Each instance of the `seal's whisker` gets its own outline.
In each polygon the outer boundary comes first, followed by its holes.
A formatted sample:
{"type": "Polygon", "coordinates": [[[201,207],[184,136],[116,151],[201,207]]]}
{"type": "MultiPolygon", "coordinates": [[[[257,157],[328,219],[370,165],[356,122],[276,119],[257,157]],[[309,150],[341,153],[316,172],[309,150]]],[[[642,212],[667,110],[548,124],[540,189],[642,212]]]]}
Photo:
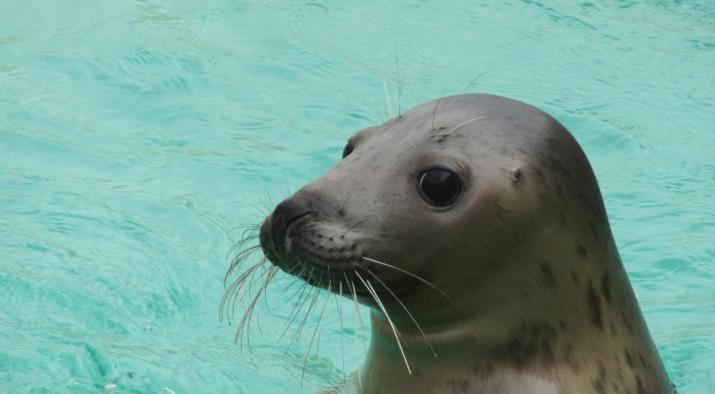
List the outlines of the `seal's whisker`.
{"type": "Polygon", "coordinates": [[[436,351],[430,341],[427,337],[421,326],[412,314],[404,304],[394,292],[377,276],[373,272],[367,268],[364,268],[367,272],[379,282],[393,297],[399,304],[408,315],[425,340],[428,346],[432,352],[434,357],[438,356],[436,351]]]}
{"type": "Polygon", "coordinates": [[[287,351],[297,339],[301,334],[307,320],[316,302],[320,289],[314,286],[313,296],[310,303],[305,315],[298,328],[292,338],[286,350],[287,351]]]}
{"type": "Polygon", "coordinates": [[[361,220],[356,223],[348,228],[345,232],[340,235],[341,238],[348,234],[348,233],[356,228],[360,225],[366,222],[369,219],[364,219],[362,220],[361,220]]]}
{"type": "Polygon", "coordinates": [[[242,286],[248,276],[255,272],[255,270],[262,264],[266,262],[262,258],[261,260],[249,268],[234,281],[225,292],[220,304],[219,313],[219,319],[222,321],[225,312],[230,325],[231,320],[235,313],[235,303],[236,297],[239,293],[242,286]],[[226,306],[231,304],[231,309],[227,310],[226,306]]]}
{"type": "MultiPolygon", "coordinates": [[[[272,265],[266,270],[266,269],[263,270],[262,275],[268,272],[268,274],[264,282],[259,289],[258,295],[263,294],[264,303],[268,306],[267,295],[266,297],[267,291],[267,287],[273,278],[274,272],[277,268],[272,265]]],[[[256,314],[255,320],[256,322],[256,326],[260,334],[263,335],[263,330],[261,326],[260,319],[260,315],[256,314]]]]}
{"type": "MultiPolygon", "coordinates": [[[[366,336],[365,334],[365,330],[361,315],[359,309],[359,304],[357,298],[357,290],[354,282],[348,280],[347,276],[344,272],[345,279],[352,287],[352,292],[354,305],[362,335],[363,350],[366,355],[367,351],[366,346],[364,340],[366,336]]],[[[353,273],[357,273],[354,270],[353,273]]]]}
{"type": "MultiPolygon", "coordinates": [[[[236,334],[235,340],[241,339],[243,338],[245,332],[246,341],[249,352],[251,352],[250,337],[250,321],[257,302],[260,298],[262,291],[260,288],[249,305],[246,312],[243,315],[236,334]]],[[[269,276],[275,275],[276,271],[266,271],[260,275],[262,275],[266,272],[270,272],[269,276]]],[[[241,340],[241,351],[243,351],[243,341],[241,340]]],[[[250,292],[250,284],[249,288],[247,293],[250,292]]]]}
{"type": "Polygon", "coordinates": [[[273,200],[271,196],[269,191],[264,187],[265,194],[268,200],[268,204],[267,209],[268,212],[272,211],[273,209],[276,205],[273,200]]]}
{"type": "Polygon", "coordinates": [[[270,309],[270,306],[268,302],[267,295],[267,289],[268,285],[272,282],[276,275],[277,275],[278,267],[274,265],[271,265],[269,269],[269,276],[264,283],[262,291],[263,291],[264,299],[265,304],[268,309],[270,309]]]}
{"type": "Polygon", "coordinates": [[[429,128],[433,131],[435,127],[435,123],[437,112],[442,100],[444,97],[444,92],[437,101],[435,105],[434,110],[432,116],[431,127],[429,128]]]}
{"type": "Polygon", "coordinates": [[[343,293],[342,280],[339,280],[338,284],[339,290],[338,295],[334,294],[336,305],[338,312],[340,323],[340,335],[341,357],[341,361],[343,377],[343,381],[347,380],[346,379],[345,370],[344,345],[344,341],[343,339],[344,335],[343,312],[343,293]]]}
{"type": "Polygon", "coordinates": [[[244,246],[247,242],[255,240],[259,238],[259,234],[258,233],[260,229],[260,225],[254,224],[248,225],[243,226],[243,231],[241,232],[240,239],[231,247],[230,252],[236,253],[240,249],[244,246]]]}
{"type": "MultiPolygon", "coordinates": [[[[350,289],[351,289],[355,310],[358,318],[359,324],[363,338],[363,352],[364,356],[367,353],[364,342],[364,326],[361,319],[357,299],[357,294],[354,282],[348,280],[347,276],[344,271],[343,273],[346,280],[346,285],[351,285],[350,289]]],[[[363,393],[361,374],[359,370],[355,373],[357,373],[358,383],[361,394],[363,393]]],[[[353,337],[354,345],[356,349],[356,353],[358,353],[358,349],[359,347],[357,343],[357,332],[353,337]]]]}
{"type": "Polygon", "coordinates": [[[388,117],[388,119],[392,118],[393,116],[390,99],[387,88],[386,80],[382,80],[383,84],[384,94],[385,92],[386,106],[386,113],[388,117]]]}
{"type": "Polygon", "coordinates": [[[398,336],[398,332],[399,332],[393,323],[386,309],[380,299],[377,293],[372,286],[368,280],[364,280],[360,274],[356,270],[355,274],[359,280],[360,280],[376,302],[384,314],[392,330],[397,344],[404,361],[409,374],[412,374],[410,367],[403,349],[402,344],[398,336]]]}
{"type": "MultiPolygon", "coordinates": [[[[318,322],[316,325],[315,329],[305,356],[304,361],[301,378],[301,388],[303,383],[305,371],[310,353],[310,350],[315,339],[316,335],[319,331],[320,324],[322,321],[327,304],[328,303],[329,295],[326,295],[324,304],[321,311],[318,322]]],[[[330,292],[332,283],[329,280],[328,288],[328,292],[330,292]]],[[[318,353],[318,345],[316,342],[316,356],[318,353]]],[[[319,335],[318,340],[319,342],[319,335]]]]}
{"type": "Polygon", "coordinates": [[[400,75],[400,69],[399,58],[397,54],[397,49],[395,46],[395,56],[396,68],[397,90],[397,102],[398,118],[402,116],[401,113],[401,101],[404,85],[400,75]]]}
{"type": "MultiPolygon", "coordinates": [[[[328,301],[328,297],[326,295],[326,298],[324,302],[323,311],[321,311],[321,313],[319,317],[318,325],[316,327],[317,331],[316,344],[316,357],[318,353],[321,334],[321,331],[317,328],[319,327],[322,320],[323,313],[328,301]]],[[[321,273],[320,281],[322,284],[323,278],[321,273]]],[[[331,282],[329,279],[329,287],[328,291],[330,291],[330,288],[331,282]]],[[[310,348],[307,350],[310,351],[310,348]]],[[[322,292],[321,290],[321,294],[323,294],[322,292]]]]}
{"type": "Polygon", "coordinates": [[[246,205],[252,208],[255,213],[256,213],[256,217],[264,216],[264,217],[272,211],[272,207],[268,206],[266,202],[262,200],[259,206],[259,203],[255,202],[245,202],[246,205]]]}
{"type": "Polygon", "coordinates": [[[364,256],[363,255],[362,259],[379,265],[394,269],[410,276],[416,279],[429,286],[440,293],[440,294],[444,296],[447,300],[452,301],[450,297],[443,291],[435,285],[421,277],[403,269],[368,257],[364,256]]]}
{"type": "Polygon", "coordinates": [[[260,250],[260,245],[254,245],[239,253],[234,259],[230,265],[224,278],[224,287],[227,281],[230,276],[238,267],[244,261],[254,253],[260,250]]]}
{"type": "Polygon", "coordinates": [[[481,116],[479,117],[472,118],[466,121],[465,121],[454,127],[445,133],[444,134],[444,135],[448,135],[455,131],[456,130],[468,124],[478,120],[484,119],[486,117],[481,116]]]}
{"type": "Polygon", "coordinates": [[[289,185],[285,176],[285,174],[281,174],[281,177],[283,181],[284,185],[286,189],[286,195],[292,195],[294,192],[289,185]]]}
{"type": "Polygon", "coordinates": [[[469,88],[478,80],[490,70],[485,70],[476,76],[467,84],[464,87],[460,92],[460,94],[462,94],[469,88]]]}
{"type": "Polygon", "coordinates": [[[243,256],[248,250],[260,248],[259,242],[256,242],[259,237],[257,233],[259,229],[245,229],[242,233],[239,240],[231,247],[229,253],[233,255],[232,261],[229,267],[229,273],[233,267],[239,262],[236,261],[245,258],[243,256]],[[250,243],[253,244],[249,246],[245,246],[250,243]]]}
{"type": "MultiPolygon", "coordinates": [[[[242,303],[245,298],[250,298],[253,287],[254,281],[259,268],[263,267],[264,263],[267,261],[264,256],[253,268],[254,268],[247,277],[244,278],[242,282],[236,290],[233,297],[231,301],[232,305],[231,313],[234,315],[236,305],[242,303]],[[240,291],[245,285],[245,289],[239,298],[240,291]]],[[[264,271],[260,273],[258,275],[260,278],[266,272],[264,271]]]]}
{"type": "Polygon", "coordinates": [[[310,288],[307,282],[302,282],[304,283],[300,290],[297,290],[299,293],[298,297],[288,318],[288,323],[279,337],[278,341],[280,342],[287,332],[297,317],[299,312],[303,307],[305,303],[305,297],[310,291],[305,290],[310,288]]]}

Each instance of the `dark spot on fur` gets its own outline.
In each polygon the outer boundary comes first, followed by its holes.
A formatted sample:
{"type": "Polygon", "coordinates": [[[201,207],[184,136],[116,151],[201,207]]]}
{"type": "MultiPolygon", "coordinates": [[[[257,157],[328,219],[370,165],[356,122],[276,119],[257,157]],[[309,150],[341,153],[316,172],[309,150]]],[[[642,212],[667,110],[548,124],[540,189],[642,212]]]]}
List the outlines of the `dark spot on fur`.
{"type": "Polygon", "coordinates": [[[565,196],[562,187],[558,184],[557,183],[556,188],[557,195],[560,201],[564,201],[565,200],[565,196]]]}
{"type": "Polygon", "coordinates": [[[543,338],[540,345],[541,349],[541,354],[544,361],[548,364],[552,364],[554,361],[554,355],[553,350],[551,344],[549,340],[545,338],[543,338]]]}
{"type": "Polygon", "coordinates": [[[515,186],[516,185],[522,184],[524,180],[524,176],[521,170],[522,169],[516,169],[512,174],[512,182],[515,186]]]}
{"type": "Polygon", "coordinates": [[[540,268],[546,284],[549,288],[554,289],[558,287],[558,282],[553,272],[549,266],[547,262],[540,262],[540,268]]]}
{"type": "Polygon", "coordinates": [[[578,244],[576,248],[576,251],[579,256],[583,258],[585,258],[588,256],[588,252],[587,250],[583,244],[578,244]]]}
{"type": "Polygon", "coordinates": [[[608,271],[604,270],[603,277],[602,275],[601,282],[601,291],[605,300],[609,304],[611,303],[611,299],[612,295],[611,296],[610,280],[608,271]]]}
{"type": "Polygon", "coordinates": [[[599,238],[597,230],[595,224],[593,220],[591,220],[589,224],[592,234],[596,240],[597,239],[599,238]]]}
{"type": "Polygon", "coordinates": [[[623,313],[622,316],[623,323],[625,326],[628,332],[632,334],[633,333],[633,329],[629,317],[624,314],[623,313]]]}
{"type": "Polygon", "coordinates": [[[627,348],[625,351],[626,361],[629,367],[632,369],[634,368],[634,361],[631,354],[627,348]]]}
{"type": "Polygon", "coordinates": [[[555,329],[549,325],[543,324],[537,324],[530,326],[522,326],[517,329],[511,338],[507,342],[504,347],[496,349],[495,357],[504,359],[512,364],[511,365],[519,369],[526,367],[530,362],[538,357],[542,363],[548,364],[553,363],[555,358],[552,346],[552,341],[556,334],[555,329]]]}
{"type": "Polygon", "coordinates": [[[643,355],[639,353],[638,358],[640,365],[645,367],[647,363],[647,362],[643,355]]]}
{"type": "Polygon", "coordinates": [[[573,282],[577,284],[579,283],[579,277],[577,273],[573,270],[570,271],[570,276],[573,282]]]}
{"type": "Polygon", "coordinates": [[[594,390],[599,394],[604,394],[606,393],[603,381],[597,378],[593,383],[594,390]]]}
{"type": "Polygon", "coordinates": [[[588,286],[587,299],[589,309],[590,313],[590,318],[593,325],[602,330],[603,328],[603,324],[601,306],[601,297],[597,293],[593,286],[592,282],[589,280],[588,286]]]}
{"type": "Polygon", "coordinates": [[[647,394],[641,379],[640,376],[636,376],[636,380],[637,392],[639,394],[647,394]]]}
{"type": "Polygon", "coordinates": [[[338,216],[343,217],[345,214],[345,212],[343,208],[339,208],[337,212],[338,216]]]}
{"type": "Polygon", "coordinates": [[[465,394],[470,392],[470,384],[468,380],[460,380],[452,383],[453,387],[453,392],[458,393],[465,393],[465,394]]]}
{"type": "Polygon", "coordinates": [[[572,343],[567,341],[562,350],[562,361],[569,366],[572,370],[577,370],[577,366],[574,358],[573,355],[574,348],[572,343]]]}
{"type": "Polygon", "coordinates": [[[606,393],[606,374],[605,367],[602,361],[598,361],[598,374],[596,378],[593,383],[594,388],[597,393],[602,394],[606,393]]]}

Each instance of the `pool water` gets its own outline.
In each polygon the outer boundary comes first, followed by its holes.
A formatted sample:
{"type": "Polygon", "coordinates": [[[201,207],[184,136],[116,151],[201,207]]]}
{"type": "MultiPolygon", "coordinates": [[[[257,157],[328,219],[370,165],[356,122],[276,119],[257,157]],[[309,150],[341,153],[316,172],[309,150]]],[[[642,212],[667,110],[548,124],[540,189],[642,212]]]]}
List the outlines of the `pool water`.
{"type": "Polygon", "coordinates": [[[505,95],[534,104],[561,120],[583,145],[599,179],[616,240],[651,331],[671,377],[682,393],[715,393],[715,4],[711,1],[427,1],[234,1],[82,0],[66,2],[3,0],[0,4],[0,364],[0,392],[215,393],[305,393],[339,380],[359,364],[367,336],[359,328],[358,316],[346,300],[342,325],[333,299],[321,296],[294,342],[298,321],[282,336],[296,300],[288,277],[280,275],[256,308],[249,343],[233,340],[245,302],[239,305],[231,325],[218,319],[224,275],[245,226],[258,224],[275,203],[337,162],[345,141],[356,129],[379,123],[399,109],[464,90],[505,95]],[[315,343],[309,348],[322,306],[327,305],[315,343]]]}

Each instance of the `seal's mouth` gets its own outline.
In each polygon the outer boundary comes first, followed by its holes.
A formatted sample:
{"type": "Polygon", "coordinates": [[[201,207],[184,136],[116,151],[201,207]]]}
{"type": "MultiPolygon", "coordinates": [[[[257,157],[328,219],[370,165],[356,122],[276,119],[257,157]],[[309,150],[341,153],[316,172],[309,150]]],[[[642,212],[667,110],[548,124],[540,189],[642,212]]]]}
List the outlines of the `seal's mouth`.
{"type": "Polygon", "coordinates": [[[314,221],[312,212],[305,212],[291,219],[285,226],[285,233],[275,237],[272,228],[272,219],[270,215],[262,225],[259,238],[264,254],[270,262],[285,272],[304,281],[310,285],[359,299],[364,302],[372,304],[374,300],[373,292],[381,299],[388,302],[402,296],[416,288],[419,284],[408,280],[397,283],[389,282],[379,276],[383,269],[366,257],[359,243],[346,239],[345,235],[331,236],[320,231],[319,224],[314,221]]]}

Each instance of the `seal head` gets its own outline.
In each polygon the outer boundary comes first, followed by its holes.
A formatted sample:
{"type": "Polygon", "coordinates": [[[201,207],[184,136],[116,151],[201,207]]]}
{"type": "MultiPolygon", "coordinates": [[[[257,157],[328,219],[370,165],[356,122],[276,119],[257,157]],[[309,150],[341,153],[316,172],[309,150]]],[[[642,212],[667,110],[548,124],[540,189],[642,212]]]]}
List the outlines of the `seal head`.
{"type": "Polygon", "coordinates": [[[533,106],[494,95],[470,94],[443,98],[422,105],[379,126],[361,130],[348,140],[343,159],[325,174],[279,204],[263,224],[260,233],[261,246],[270,261],[288,273],[315,285],[356,299],[372,309],[372,335],[369,354],[355,381],[363,392],[417,393],[468,392],[528,393],[621,392],[665,393],[673,391],[641,314],[618,254],[594,173],[578,143],[558,121],[533,106]]]}

